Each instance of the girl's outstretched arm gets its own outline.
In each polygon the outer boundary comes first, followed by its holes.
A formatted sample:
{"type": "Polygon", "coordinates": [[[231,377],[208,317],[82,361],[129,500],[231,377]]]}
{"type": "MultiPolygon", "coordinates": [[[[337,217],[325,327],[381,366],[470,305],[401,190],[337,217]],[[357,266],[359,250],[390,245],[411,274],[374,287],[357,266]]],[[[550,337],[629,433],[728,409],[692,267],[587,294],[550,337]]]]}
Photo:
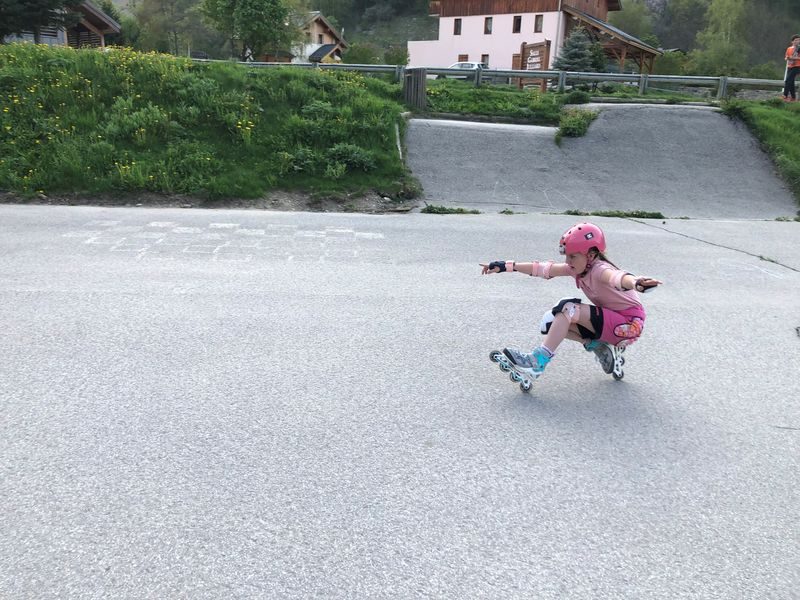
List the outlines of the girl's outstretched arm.
{"type": "Polygon", "coordinates": [[[554,277],[571,275],[571,271],[566,263],[555,263],[552,261],[541,262],[537,261],[529,262],[501,261],[494,261],[488,264],[478,263],[482,268],[482,274],[488,274],[514,271],[547,279],[554,277]]]}
{"type": "Polygon", "coordinates": [[[650,291],[664,282],[648,277],[639,277],[621,270],[609,269],[602,273],[601,277],[603,282],[608,284],[619,290],[625,291],[634,289],[638,292],[643,293],[650,291]]]}

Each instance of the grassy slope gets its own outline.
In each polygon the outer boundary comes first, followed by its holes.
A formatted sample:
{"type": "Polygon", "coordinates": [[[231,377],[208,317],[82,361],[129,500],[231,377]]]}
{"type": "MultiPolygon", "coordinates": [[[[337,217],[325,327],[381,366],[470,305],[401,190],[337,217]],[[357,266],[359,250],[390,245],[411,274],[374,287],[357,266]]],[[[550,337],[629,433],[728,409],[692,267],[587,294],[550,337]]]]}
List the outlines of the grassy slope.
{"type": "Polygon", "coordinates": [[[779,99],[762,102],[750,102],[736,101],[729,103],[723,109],[729,116],[743,120],[774,161],[780,173],[800,203],[800,131],[800,103],[788,104],[779,99]]]}
{"type": "Polygon", "coordinates": [[[0,189],[23,193],[75,191],[97,193],[125,190],[191,194],[213,198],[238,197],[251,199],[277,187],[330,194],[379,188],[382,193],[402,195],[405,187],[414,187],[397,153],[395,127],[402,124],[399,86],[353,74],[281,69],[254,70],[227,64],[198,64],[164,55],[142,54],[123,49],[100,52],[17,44],[0,47],[0,189]]]}

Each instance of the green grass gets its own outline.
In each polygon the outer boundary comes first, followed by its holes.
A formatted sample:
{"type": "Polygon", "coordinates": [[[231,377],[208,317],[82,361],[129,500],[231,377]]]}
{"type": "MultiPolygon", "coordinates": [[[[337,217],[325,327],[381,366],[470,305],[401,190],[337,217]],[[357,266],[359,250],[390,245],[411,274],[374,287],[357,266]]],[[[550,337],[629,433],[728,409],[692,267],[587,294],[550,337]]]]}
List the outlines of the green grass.
{"type": "Polygon", "coordinates": [[[466,209],[462,208],[453,208],[436,205],[427,205],[419,212],[427,214],[481,214],[479,210],[466,209]]]}
{"type": "Polygon", "coordinates": [[[800,104],[788,104],[779,99],[762,102],[734,101],[723,104],[723,111],[729,116],[744,122],[772,158],[779,172],[790,188],[796,198],[800,203],[800,104]]]}
{"type": "MultiPolygon", "coordinates": [[[[701,90],[700,95],[694,95],[690,93],[670,90],[663,87],[658,88],[652,81],[645,95],[640,95],[638,84],[600,83],[594,91],[585,85],[578,86],[578,89],[584,89],[590,92],[591,96],[606,98],[625,99],[633,101],[652,100],[663,100],[669,103],[679,104],[685,102],[696,102],[710,99],[712,92],[709,88],[701,90]]],[[[662,86],[667,84],[658,84],[662,86]]]]}
{"type": "Polygon", "coordinates": [[[299,190],[319,194],[356,193],[378,188],[383,194],[411,197],[418,188],[401,161],[396,148],[395,125],[404,128],[399,85],[352,73],[291,69],[252,69],[233,64],[198,64],[171,56],[117,49],[101,52],[22,44],[0,45],[0,189],[26,195],[77,192],[87,194],[146,191],[169,194],[189,194],[210,199],[256,198],[273,189],[299,190]]]}
{"type": "Polygon", "coordinates": [[[590,111],[579,109],[565,109],[560,116],[559,127],[555,137],[556,143],[560,143],[563,137],[583,137],[587,132],[590,124],[597,118],[598,114],[596,111],[590,111]]]}
{"type": "Polygon", "coordinates": [[[476,87],[470,82],[448,79],[428,80],[427,91],[428,112],[461,114],[511,118],[526,123],[546,125],[554,125],[558,123],[562,105],[561,97],[554,94],[543,94],[537,90],[519,90],[516,86],[496,85],[488,85],[476,87]]]}

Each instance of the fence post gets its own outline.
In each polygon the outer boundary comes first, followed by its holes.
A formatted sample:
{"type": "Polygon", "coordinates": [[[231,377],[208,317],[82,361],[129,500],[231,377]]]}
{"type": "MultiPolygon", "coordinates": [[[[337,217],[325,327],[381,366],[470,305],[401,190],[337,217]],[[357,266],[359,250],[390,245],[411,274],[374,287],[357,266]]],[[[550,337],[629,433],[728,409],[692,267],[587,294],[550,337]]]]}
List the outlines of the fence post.
{"type": "Polygon", "coordinates": [[[405,103],[412,107],[421,110],[425,110],[427,106],[426,92],[427,78],[427,72],[425,68],[406,68],[403,83],[403,95],[405,103]]]}
{"type": "Polygon", "coordinates": [[[649,78],[647,74],[640,74],[639,89],[639,95],[641,96],[646,94],[648,88],[649,78]]]}
{"type": "Polygon", "coordinates": [[[724,99],[727,95],[728,81],[728,76],[723,76],[719,78],[719,86],[717,95],[717,99],[720,100],[724,99]]]}
{"type": "Polygon", "coordinates": [[[394,80],[396,83],[402,81],[404,75],[405,67],[406,66],[400,65],[396,65],[395,68],[394,80]]]}
{"type": "Polygon", "coordinates": [[[475,78],[474,76],[475,87],[480,87],[482,83],[482,73],[483,69],[479,67],[475,71],[475,78]]]}
{"type": "Polygon", "coordinates": [[[558,92],[562,94],[565,90],[566,82],[566,73],[565,71],[561,71],[559,72],[558,81],[558,92]]]}

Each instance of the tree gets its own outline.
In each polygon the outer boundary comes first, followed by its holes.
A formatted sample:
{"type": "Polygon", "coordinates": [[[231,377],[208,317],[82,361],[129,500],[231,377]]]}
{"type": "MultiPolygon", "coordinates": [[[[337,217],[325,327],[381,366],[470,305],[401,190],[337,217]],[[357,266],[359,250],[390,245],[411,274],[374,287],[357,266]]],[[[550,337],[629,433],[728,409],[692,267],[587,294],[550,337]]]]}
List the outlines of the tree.
{"type": "Polygon", "coordinates": [[[747,7],[744,0],[712,0],[707,12],[708,26],[696,35],[699,48],[692,53],[691,58],[696,72],[708,75],[743,75],[747,68],[750,50],[745,37],[747,26],[747,7]]]}
{"type": "Polygon", "coordinates": [[[228,36],[234,47],[238,47],[241,60],[246,60],[269,51],[287,50],[300,38],[299,29],[292,24],[295,20],[292,16],[292,6],[281,0],[202,0],[201,10],[208,21],[214,28],[228,36]]]}
{"type": "Polygon", "coordinates": [[[105,35],[105,41],[106,45],[119,45],[117,46],[129,45],[131,39],[126,36],[126,26],[129,22],[126,23],[120,12],[111,0],[102,0],[96,4],[103,12],[119,24],[121,29],[120,33],[110,33],[105,35]]]}
{"type": "Polygon", "coordinates": [[[695,48],[695,42],[697,33],[705,28],[707,23],[706,15],[710,0],[670,0],[664,7],[661,19],[654,24],[654,30],[665,48],[678,48],[686,52],[695,48]]]}
{"type": "Polygon", "coordinates": [[[138,0],[133,7],[134,13],[142,27],[144,45],[156,50],[169,52],[175,55],[181,54],[185,44],[185,31],[191,10],[196,0],[138,0]]]}
{"type": "Polygon", "coordinates": [[[71,9],[75,4],[74,0],[0,0],[0,43],[6,35],[33,32],[35,44],[41,42],[41,28],[46,27],[68,27],[78,22],[79,16],[71,9]]]}
{"type": "Polygon", "coordinates": [[[374,45],[367,43],[352,43],[343,54],[342,61],[349,64],[378,64],[380,61],[380,50],[374,45]]]}
{"type": "Polygon", "coordinates": [[[623,4],[623,10],[611,13],[609,17],[609,22],[616,27],[635,37],[644,41],[646,37],[652,40],[654,35],[653,22],[653,15],[645,0],[626,0],[623,4]]]}
{"type": "Polygon", "coordinates": [[[591,72],[595,64],[595,58],[593,46],[595,45],[584,28],[580,27],[575,27],[567,38],[558,56],[553,64],[555,70],[560,70],[578,72],[591,72]]]}

